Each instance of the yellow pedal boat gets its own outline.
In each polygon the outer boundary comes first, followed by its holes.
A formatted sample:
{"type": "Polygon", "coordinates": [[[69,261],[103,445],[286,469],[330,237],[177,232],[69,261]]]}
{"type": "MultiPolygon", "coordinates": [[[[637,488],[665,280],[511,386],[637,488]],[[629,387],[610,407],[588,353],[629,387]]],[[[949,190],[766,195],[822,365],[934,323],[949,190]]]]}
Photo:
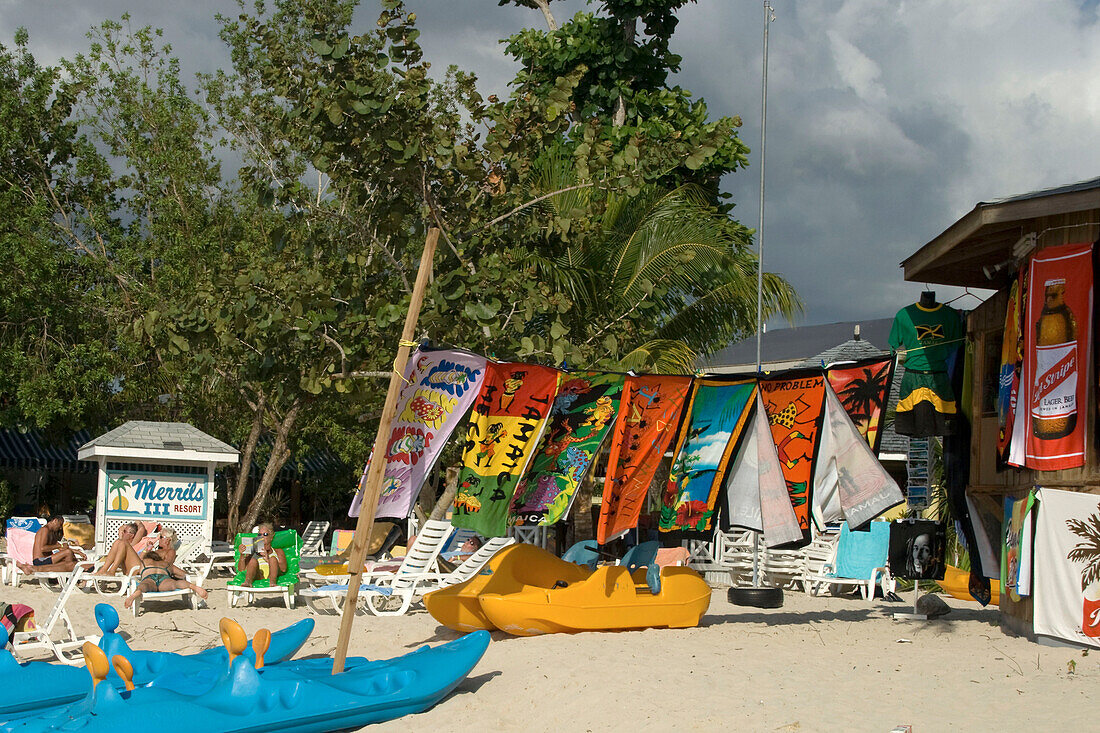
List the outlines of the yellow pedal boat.
{"type": "Polygon", "coordinates": [[[551,588],[527,587],[508,594],[483,593],[478,597],[482,613],[498,628],[514,635],[527,636],[547,633],[636,629],[654,627],[685,628],[697,626],[709,606],[712,591],[700,574],[687,567],[667,567],[660,570],[661,587],[658,593],[652,593],[646,579],[646,569],[636,570],[633,577],[624,566],[603,566],[586,578],[565,587],[551,588]]]}
{"type": "Polygon", "coordinates": [[[428,593],[424,597],[424,604],[431,615],[441,624],[457,631],[493,630],[497,628],[483,613],[478,599],[481,594],[509,594],[528,588],[551,589],[558,581],[571,584],[587,578],[592,571],[579,565],[562,560],[549,552],[533,545],[517,543],[503,549],[494,555],[480,573],[462,583],[428,593]]]}
{"type": "MultiPolygon", "coordinates": [[[[969,571],[961,570],[953,566],[947,565],[945,569],[945,576],[943,580],[936,582],[947,594],[960,600],[975,601],[969,591],[969,571]]],[[[990,580],[991,600],[989,606],[999,606],[1000,584],[998,580],[990,580]]]]}

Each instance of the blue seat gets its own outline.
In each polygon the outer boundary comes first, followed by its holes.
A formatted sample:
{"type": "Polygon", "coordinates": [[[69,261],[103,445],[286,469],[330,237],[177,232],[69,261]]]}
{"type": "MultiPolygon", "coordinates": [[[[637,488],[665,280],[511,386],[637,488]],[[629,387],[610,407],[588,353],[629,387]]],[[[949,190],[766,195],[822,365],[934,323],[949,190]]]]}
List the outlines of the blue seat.
{"type": "Polygon", "coordinates": [[[562,559],[566,561],[585,566],[592,570],[596,569],[599,559],[598,546],[594,540],[579,541],[572,546],[562,555],[562,559]]]}

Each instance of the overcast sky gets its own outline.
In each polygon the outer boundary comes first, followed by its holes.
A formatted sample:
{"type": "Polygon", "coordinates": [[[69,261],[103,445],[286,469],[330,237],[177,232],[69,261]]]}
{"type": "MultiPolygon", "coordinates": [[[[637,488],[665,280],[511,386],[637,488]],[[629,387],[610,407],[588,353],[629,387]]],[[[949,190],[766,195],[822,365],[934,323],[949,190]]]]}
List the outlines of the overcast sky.
{"type": "MultiPolygon", "coordinates": [[[[904,282],[898,263],[982,201],[1100,176],[1100,28],[1096,0],[844,0],[804,2],[773,0],[777,20],[770,26],[765,236],[765,268],[786,275],[807,304],[799,325],[887,317],[918,297],[923,285],[904,282]]],[[[727,177],[723,186],[735,196],[737,217],[752,228],[758,225],[760,106],[763,12],[761,0],[702,0],[683,9],[672,48],[684,58],[678,83],[706,99],[713,115],[735,114],[743,117],[742,137],[753,150],[750,168],[727,177]]],[[[0,37],[6,46],[19,25],[29,29],[33,53],[47,63],[83,49],[87,27],[130,10],[136,24],[162,27],[187,72],[206,71],[229,62],[217,35],[216,12],[235,14],[236,4],[227,0],[0,0],[0,37]]],[[[417,12],[425,53],[440,73],[451,62],[479,74],[484,94],[503,93],[515,70],[497,41],[525,26],[544,27],[539,11],[497,6],[497,0],[405,0],[417,12]]],[[[585,5],[581,0],[558,1],[552,5],[560,22],[585,5]]],[[[363,0],[359,25],[364,31],[377,15],[375,0],[363,0]]],[[[964,297],[956,306],[971,309],[978,301],[964,297]]],[[[941,300],[960,291],[940,287],[941,300]]]]}

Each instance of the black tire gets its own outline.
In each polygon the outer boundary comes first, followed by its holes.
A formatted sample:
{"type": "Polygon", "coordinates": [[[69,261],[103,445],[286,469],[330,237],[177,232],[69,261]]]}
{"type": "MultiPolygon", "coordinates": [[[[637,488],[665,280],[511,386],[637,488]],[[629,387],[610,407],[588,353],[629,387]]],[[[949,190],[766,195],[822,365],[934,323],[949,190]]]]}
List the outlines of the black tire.
{"type": "Polygon", "coordinates": [[[783,604],[783,592],[781,588],[769,587],[731,587],[728,592],[728,599],[731,604],[761,608],[780,608],[783,604]]]}

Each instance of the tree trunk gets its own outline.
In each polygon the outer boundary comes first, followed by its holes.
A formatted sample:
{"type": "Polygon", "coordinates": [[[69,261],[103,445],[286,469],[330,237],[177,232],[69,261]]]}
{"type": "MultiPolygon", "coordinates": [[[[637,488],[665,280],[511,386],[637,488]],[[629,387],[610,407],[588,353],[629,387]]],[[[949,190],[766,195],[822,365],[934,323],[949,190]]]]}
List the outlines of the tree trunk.
{"type": "MultiPolygon", "coordinates": [[[[626,45],[634,45],[636,35],[637,17],[632,17],[622,23],[623,40],[626,45]]],[[[622,89],[620,93],[613,115],[612,121],[613,127],[620,127],[625,123],[626,113],[625,103],[622,94],[622,89]]]]}
{"type": "Polygon", "coordinates": [[[592,518],[593,479],[590,471],[585,477],[578,488],[573,507],[574,542],[592,539],[596,538],[592,518]]]}
{"type": "Polygon", "coordinates": [[[240,512],[251,471],[251,465],[256,446],[262,430],[266,407],[266,396],[261,394],[255,407],[253,424],[249,436],[241,453],[236,484],[228,497],[227,540],[231,542],[239,530],[240,522],[240,512]]]}
{"type": "Polygon", "coordinates": [[[549,0],[534,0],[535,3],[542,12],[547,23],[549,31],[552,32],[556,31],[558,27],[549,7],[549,0]]]}
{"type": "Polygon", "coordinates": [[[451,505],[457,492],[458,482],[458,477],[460,472],[460,468],[456,466],[446,468],[446,474],[445,487],[438,499],[429,517],[430,520],[440,520],[444,518],[448,509],[451,505]]]}
{"type": "Polygon", "coordinates": [[[259,486],[251,501],[248,509],[239,525],[245,528],[253,526],[258,520],[260,511],[270,491],[279,472],[292,454],[286,442],[302,406],[300,401],[296,400],[278,426],[274,445],[259,486]]]}

